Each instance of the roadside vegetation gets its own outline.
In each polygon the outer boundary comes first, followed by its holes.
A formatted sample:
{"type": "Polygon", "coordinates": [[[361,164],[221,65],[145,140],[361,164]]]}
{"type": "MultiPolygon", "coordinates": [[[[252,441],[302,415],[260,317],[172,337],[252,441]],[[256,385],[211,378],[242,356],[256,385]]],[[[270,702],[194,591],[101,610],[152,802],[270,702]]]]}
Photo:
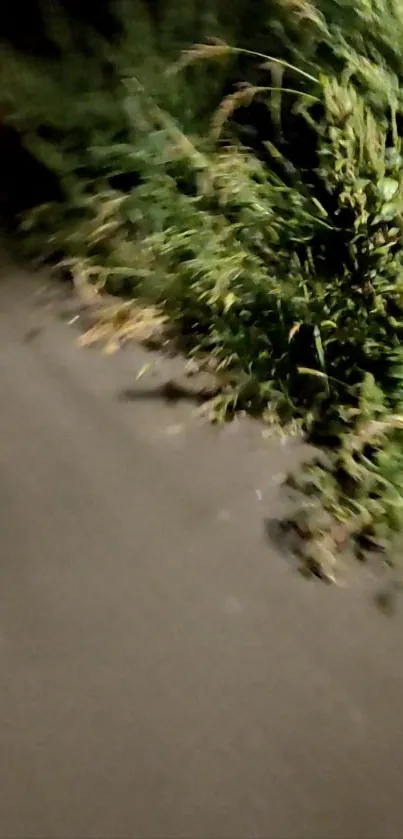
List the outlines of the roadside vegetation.
{"type": "Polygon", "coordinates": [[[241,408],[260,414],[269,422],[296,423],[323,452],[303,473],[289,479],[302,493],[302,507],[290,525],[299,533],[299,548],[309,568],[331,580],[338,553],[351,546],[362,558],[372,549],[392,563],[397,536],[403,525],[403,177],[402,154],[403,112],[403,0],[272,0],[266,3],[162,3],[152,8],[135,1],[111,5],[117,23],[111,38],[67,26],[62,16],[50,20],[56,50],[52,58],[34,60],[7,48],[0,69],[0,101],[3,118],[16,128],[30,152],[56,176],[62,199],[35,207],[21,222],[22,240],[29,253],[67,270],[75,280],[129,300],[116,314],[118,325],[130,316],[130,302],[155,309],[187,352],[213,367],[223,386],[214,410],[227,415],[241,408]]]}

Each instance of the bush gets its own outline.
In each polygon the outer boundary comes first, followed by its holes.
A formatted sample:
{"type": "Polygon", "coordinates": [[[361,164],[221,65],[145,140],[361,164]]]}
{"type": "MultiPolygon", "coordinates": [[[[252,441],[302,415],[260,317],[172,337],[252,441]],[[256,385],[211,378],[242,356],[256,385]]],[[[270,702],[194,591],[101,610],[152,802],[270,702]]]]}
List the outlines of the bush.
{"type": "MultiPolygon", "coordinates": [[[[3,63],[1,85],[6,94],[4,108],[35,154],[58,175],[66,201],[38,208],[23,226],[29,242],[47,258],[61,258],[71,271],[104,287],[159,306],[191,350],[213,357],[225,384],[225,409],[241,406],[287,420],[297,417],[312,439],[325,447],[327,457],[315,463],[296,482],[310,497],[294,524],[304,539],[303,555],[311,567],[331,578],[335,555],[352,539],[360,551],[372,546],[384,551],[403,522],[402,380],[403,270],[401,250],[403,187],[400,131],[403,64],[400,51],[403,6],[398,0],[361,0],[355,4],[328,0],[313,7],[303,0],[287,3],[272,2],[271,14],[261,32],[248,34],[245,48],[216,39],[183,53],[178,67],[170,65],[176,48],[186,39],[184,22],[177,8],[173,27],[154,25],[143,11],[134,28],[127,25],[119,42],[87,51],[39,69],[11,53],[3,63]],[[255,125],[255,152],[242,143],[237,114],[242,107],[251,121],[256,106],[266,107],[266,124],[255,125]],[[249,72],[249,81],[236,85],[240,72],[249,72]],[[270,55],[261,54],[262,40],[273,48],[270,55]],[[206,119],[209,102],[214,115],[211,126],[206,119]],[[165,31],[165,42],[155,37],[165,31]]],[[[237,22],[246,20],[240,3],[237,22]]],[[[217,20],[214,35],[224,35],[217,20]]]]}

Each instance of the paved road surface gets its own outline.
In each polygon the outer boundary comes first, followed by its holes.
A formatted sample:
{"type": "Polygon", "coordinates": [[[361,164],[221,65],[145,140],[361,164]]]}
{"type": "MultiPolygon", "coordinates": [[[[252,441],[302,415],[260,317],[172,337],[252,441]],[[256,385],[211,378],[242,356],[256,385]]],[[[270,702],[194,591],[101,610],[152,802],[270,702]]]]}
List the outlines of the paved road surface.
{"type": "Polygon", "coordinates": [[[167,405],[158,395],[158,383],[168,371],[163,364],[136,385],[135,376],[144,356],[138,349],[111,358],[76,347],[74,330],[45,307],[48,295],[19,275],[11,275],[0,286],[0,577],[0,839],[264,839],[389,839],[403,836],[403,616],[387,619],[372,606],[373,580],[364,569],[347,574],[345,589],[304,582],[266,541],[263,518],[279,514],[278,476],[299,453],[294,447],[263,442],[257,426],[244,422],[221,430],[209,427],[185,404],[167,405]]]}

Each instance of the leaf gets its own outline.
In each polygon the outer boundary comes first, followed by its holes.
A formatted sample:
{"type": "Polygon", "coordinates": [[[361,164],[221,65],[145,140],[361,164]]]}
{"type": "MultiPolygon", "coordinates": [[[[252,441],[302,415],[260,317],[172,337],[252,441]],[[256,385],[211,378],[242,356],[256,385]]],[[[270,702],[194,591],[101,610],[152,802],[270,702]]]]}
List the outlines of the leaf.
{"type": "Polygon", "coordinates": [[[291,329],[290,330],[288,337],[289,343],[297,333],[299,330],[301,326],[301,323],[295,323],[291,329]]]}
{"type": "Polygon", "coordinates": [[[327,374],[321,371],[309,368],[302,367],[298,367],[297,369],[299,374],[305,375],[309,375],[326,380],[327,382],[328,378],[327,374]]]}
{"type": "Polygon", "coordinates": [[[326,210],[320,202],[315,196],[312,196],[312,201],[320,213],[323,218],[328,218],[328,214],[326,210]]]}
{"type": "Polygon", "coordinates": [[[324,372],[326,368],[325,357],[319,326],[315,325],[314,330],[314,335],[315,345],[319,360],[324,372]]]}
{"type": "Polygon", "coordinates": [[[381,179],[378,183],[378,191],[381,198],[386,202],[390,202],[396,193],[398,189],[399,185],[398,181],[390,177],[386,177],[381,179]]]}
{"type": "Polygon", "coordinates": [[[118,339],[116,338],[111,338],[107,343],[104,349],[104,353],[107,355],[111,355],[115,353],[120,349],[120,345],[118,339]]]}
{"type": "Polygon", "coordinates": [[[136,381],[139,381],[150,369],[153,366],[154,362],[148,362],[143,365],[136,375],[136,381]]]}
{"type": "Polygon", "coordinates": [[[398,212],[399,208],[397,201],[386,201],[382,206],[379,213],[374,217],[372,221],[372,225],[377,225],[381,221],[392,221],[396,216],[398,212]]]}
{"type": "Polygon", "coordinates": [[[225,296],[224,301],[224,313],[228,313],[229,311],[237,301],[237,297],[236,296],[233,292],[230,292],[225,296]]]}

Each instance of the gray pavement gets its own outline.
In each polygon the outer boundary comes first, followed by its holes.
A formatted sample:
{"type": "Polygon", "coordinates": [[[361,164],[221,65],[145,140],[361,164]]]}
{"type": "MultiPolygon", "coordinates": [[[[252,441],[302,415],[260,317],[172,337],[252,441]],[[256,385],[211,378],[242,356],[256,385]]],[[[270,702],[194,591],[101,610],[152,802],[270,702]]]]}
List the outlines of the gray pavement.
{"type": "Polygon", "coordinates": [[[39,281],[12,270],[0,285],[0,839],[354,839],[396,839],[403,836],[403,612],[388,620],[372,604],[377,582],[369,569],[346,569],[343,588],[304,581],[266,538],[264,520],[282,513],[278,477],[303,454],[297,445],[263,441],[259,425],[244,421],[220,429],[209,426],[185,401],[167,405],[158,389],[178,362],[165,360],[139,382],[134,379],[146,356],[138,347],[112,357],[77,348],[74,328],[59,320],[56,303],[39,281]]]}

